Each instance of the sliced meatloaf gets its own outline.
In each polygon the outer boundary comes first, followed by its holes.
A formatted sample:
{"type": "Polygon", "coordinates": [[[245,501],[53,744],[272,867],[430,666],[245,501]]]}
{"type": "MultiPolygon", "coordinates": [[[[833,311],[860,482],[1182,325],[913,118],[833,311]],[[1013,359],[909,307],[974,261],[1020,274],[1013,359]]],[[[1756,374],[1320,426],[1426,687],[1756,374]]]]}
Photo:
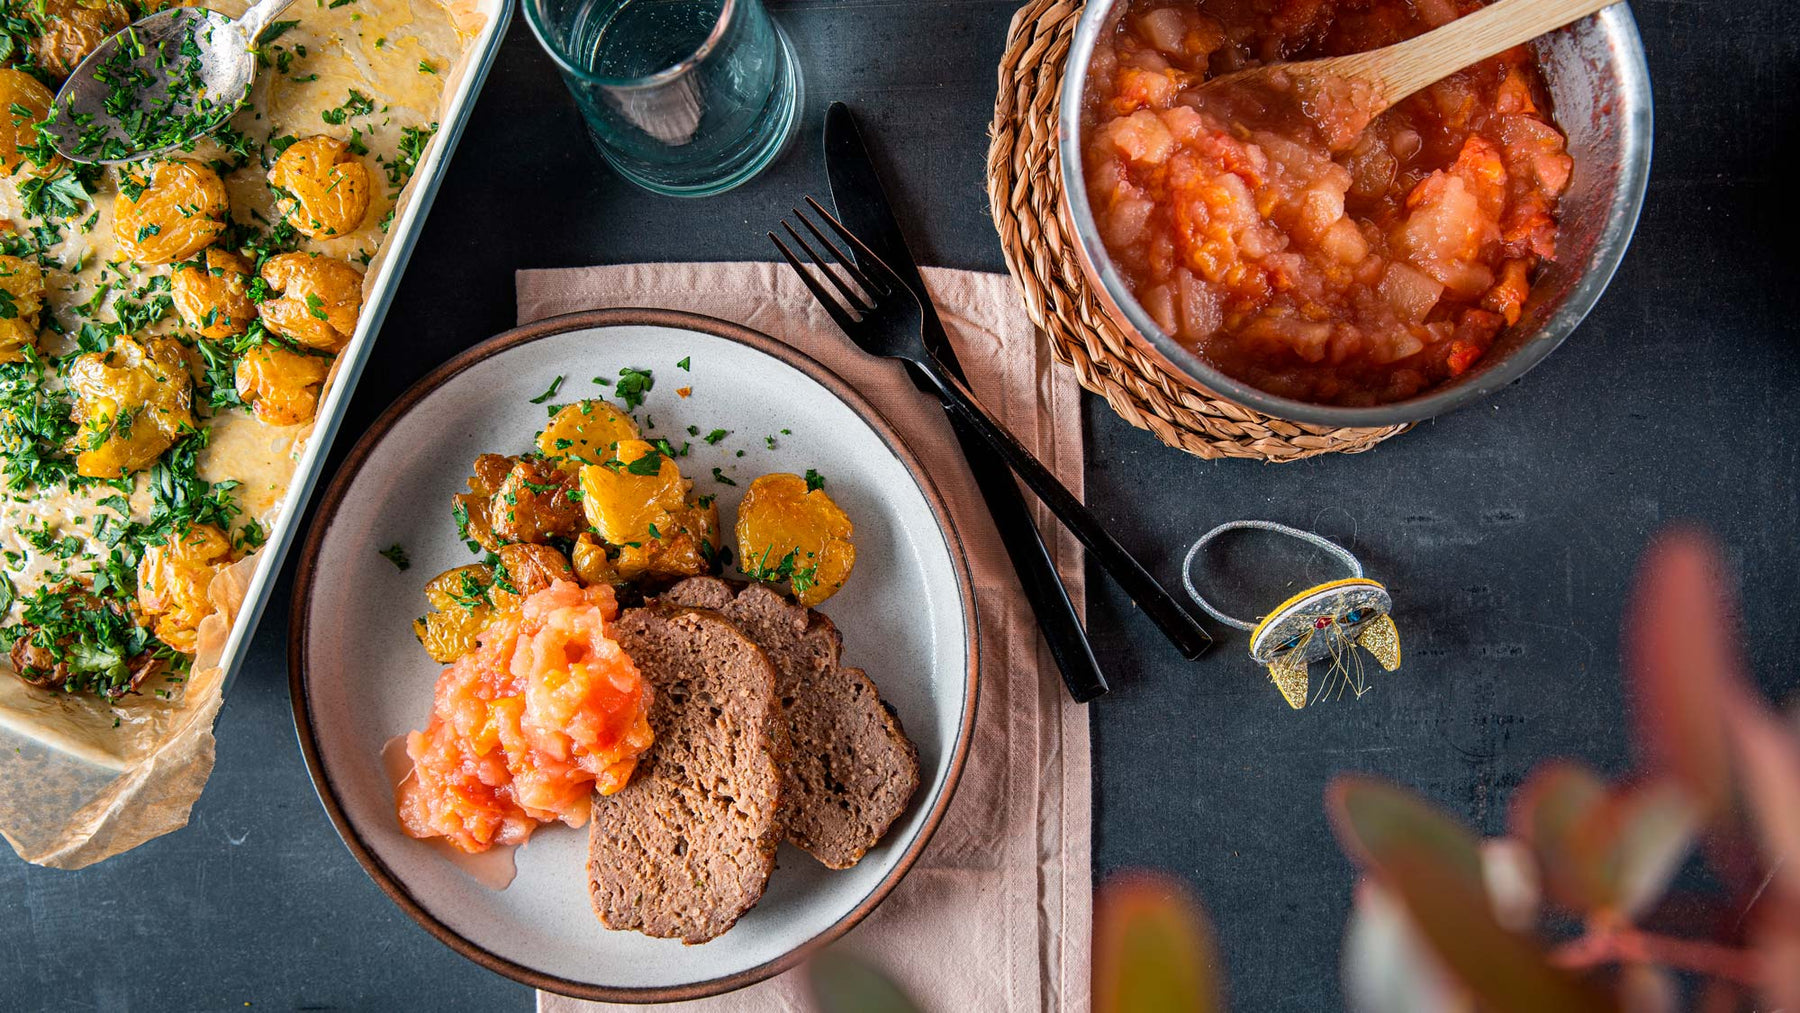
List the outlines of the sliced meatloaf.
{"type": "Polygon", "coordinates": [[[655,691],[649,719],[656,741],[629,786],[611,796],[596,796],[590,830],[589,881],[591,898],[600,921],[608,927],[698,943],[720,936],[762,897],[783,833],[781,810],[787,734],[775,688],[777,674],[763,651],[734,625],[715,614],[687,608],[659,607],[628,610],[617,621],[615,636],[655,691]]]}
{"type": "Polygon", "coordinates": [[[712,609],[732,621],[763,649],[778,670],[778,691],[787,719],[791,750],[785,784],[787,838],[832,869],[850,868],[875,845],[908,805],[920,782],[918,754],[892,709],[880,698],[876,686],[861,669],[840,666],[842,638],[829,618],[797,604],[763,584],[737,585],[716,578],[700,577],[682,581],[661,598],[666,603],[712,609]]]}

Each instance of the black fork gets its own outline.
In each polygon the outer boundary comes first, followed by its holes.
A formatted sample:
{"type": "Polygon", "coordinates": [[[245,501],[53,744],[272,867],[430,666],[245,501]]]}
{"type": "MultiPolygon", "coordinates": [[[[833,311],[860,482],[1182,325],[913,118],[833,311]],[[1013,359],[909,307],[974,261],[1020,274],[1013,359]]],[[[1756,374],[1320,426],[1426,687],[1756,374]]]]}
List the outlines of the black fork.
{"type": "Polygon", "coordinates": [[[978,402],[965,386],[943,370],[923,343],[923,314],[916,294],[876,255],[811,196],[805,203],[855,255],[848,255],[798,207],[793,211],[806,235],[784,219],[781,227],[825,280],[821,281],[780,236],[769,232],[770,239],[823,308],[858,347],[872,355],[901,359],[915,365],[951,410],[962,416],[1084,545],[1187,659],[1195,658],[1212,644],[1205,630],[1106,529],[1102,521],[1087,508],[978,402]]]}

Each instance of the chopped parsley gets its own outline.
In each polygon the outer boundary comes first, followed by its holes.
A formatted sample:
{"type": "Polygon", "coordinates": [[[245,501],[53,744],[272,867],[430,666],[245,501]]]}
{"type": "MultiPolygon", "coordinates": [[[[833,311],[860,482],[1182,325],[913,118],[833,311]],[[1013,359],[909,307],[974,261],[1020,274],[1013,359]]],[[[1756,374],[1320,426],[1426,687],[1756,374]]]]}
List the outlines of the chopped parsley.
{"type": "Polygon", "coordinates": [[[565,375],[557,375],[546,391],[539,396],[529,399],[530,404],[544,404],[557,394],[565,380],[565,375]]]}
{"type": "Polygon", "coordinates": [[[808,468],[805,473],[804,478],[808,492],[822,490],[825,485],[825,479],[816,470],[808,468]]]}
{"type": "Polygon", "coordinates": [[[614,389],[628,411],[640,407],[643,403],[645,394],[654,387],[654,378],[651,370],[641,370],[631,367],[625,367],[620,370],[619,378],[614,389]]]}
{"type": "Polygon", "coordinates": [[[406,551],[400,544],[396,543],[384,549],[379,550],[379,554],[390,561],[400,571],[404,572],[410,568],[410,560],[406,551]]]}

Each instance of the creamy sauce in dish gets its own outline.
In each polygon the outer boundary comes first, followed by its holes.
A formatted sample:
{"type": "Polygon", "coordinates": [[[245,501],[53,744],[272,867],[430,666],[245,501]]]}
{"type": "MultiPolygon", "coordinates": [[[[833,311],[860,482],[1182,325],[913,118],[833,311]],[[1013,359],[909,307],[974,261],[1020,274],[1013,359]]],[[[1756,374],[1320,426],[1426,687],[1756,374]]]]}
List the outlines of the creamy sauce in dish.
{"type": "MultiPolygon", "coordinates": [[[[307,266],[331,257],[360,271],[380,252],[401,194],[437,126],[448,77],[481,24],[435,0],[342,0],[295,6],[263,36],[257,85],[248,103],[215,135],[171,156],[211,167],[222,182],[231,226],[211,246],[157,264],[131,257],[159,239],[157,226],[115,235],[115,215],[163,184],[154,161],[100,171],[24,161],[9,176],[0,165],[0,253],[27,263],[43,276],[35,351],[12,353],[0,340],[0,676],[13,685],[23,642],[39,646],[25,656],[34,694],[78,693],[82,710],[98,708],[129,729],[132,709],[179,697],[196,647],[194,630],[202,616],[222,614],[227,632],[237,601],[209,581],[230,569],[246,580],[269,526],[281,509],[337,352],[277,327],[270,306],[278,299],[301,307],[301,325],[326,316],[316,296],[273,284],[262,265],[288,251],[307,266]],[[192,425],[150,461],[130,461],[117,476],[76,475],[83,453],[139,437],[153,409],[100,414],[80,379],[79,358],[125,363],[129,344],[173,347],[192,385],[192,425]],[[366,211],[339,234],[308,235],[304,222],[285,227],[269,168],[290,146],[316,136],[333,139],[366,176],[366,211]],[[247,334],[210,338],[178,309],[174,276],[185,267],[207,270],[214,249],[243,254],[249,295],[263,313],[247,334]],[[239,363],[265,351],[312,372],[311,401],[284,415],[265,411],[264,388],[246,387],[239,363]],[[125,648],[63,619],[44,620],[47,597],[71,595],[67,614],[107,607],[120,611],[141,654],[119,659],[125,648]],[[184,556],[183,534],[209,525],[219,530],[224,550],[184,556]],[[155,656],[156,670],[127,694],[117,670],[155,656]],[[153,549],[160,544],[172,559],[141,591],[153,549]],[[112,663],[113,675],[88,671],[112,663]]],[[[349,295],[339,343],[353,332],[359,282],[349,295]]],[[[0,74],[52,76],[27,61],[0,74]]],[[[16,318],[16,301],[0,295],[0,317],[16,318]]],[[[16,104],[0,131],[21,128],[16,104]]],[[[187,219],[200,208],[183,199],[178,214],[187,219]]],[[[245,4],[226,2],[216,7],[235,15],[245,4]]]]}

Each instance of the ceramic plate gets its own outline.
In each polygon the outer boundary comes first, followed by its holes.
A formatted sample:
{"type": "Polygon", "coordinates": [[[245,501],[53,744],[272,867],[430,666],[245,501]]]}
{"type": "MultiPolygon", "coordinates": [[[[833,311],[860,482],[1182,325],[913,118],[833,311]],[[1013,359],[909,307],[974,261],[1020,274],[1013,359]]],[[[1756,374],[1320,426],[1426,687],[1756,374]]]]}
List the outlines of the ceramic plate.
{"type": "Polygon", "coordinates": [[[842,381],[817,363],[762,334],[709,318],[664,311],[608,310],[556,318],[500,335],[452,360],[403,395],[358,443],[324,497],[301,560],[290,643],[290,675],[297,730],[315,785],[342,838],[379,886],[434,935],[473,960],[534,986],[583,998],[664,1002],[725,991],[771,976],[847,930],[879,903],[917,858],[942,815],[960,772],[974,722],[976,655],[973,604],[964,561],[937,492],[887,423],[842,381]],[[485,886],[435,845],[408,838],[396,822],[393,784],[382,762],[383,745],[426,722],[438,672],[412,635],[410,621],[426,610],[421,587],[435,573],[473,561],[450,519],[451,495],[464,490],[472,461],[481,452],[522,453],[547,419],[546,405],[530,403],[564,376],[553,402],[610,392],[591,378],[617,378],[622,367],[652,370],[656,384],[637,414],[649,435],[686,443],[689,426],[732,433],[714,446],[696,438],[681,468],[701,492],[717,493],[727,535],[745,486],[763,472],[817,470],[856,525],[857,565],[845,589],[822,607],[844,633],[846,663],[867,669],[921,753],[921,789],[908,812],[854,869],[834,873],[785,843],[764,899],[724,935],[699,947],[603,929],[590,907],[585,880],[586,830],[545,826],[517,854],[517,878],[503,891],[485,886]],[[411,559],[404,572],[380,552],[398,543],[411,559]],[[714,468],[738,485],[715,481],[714,468]]]}

